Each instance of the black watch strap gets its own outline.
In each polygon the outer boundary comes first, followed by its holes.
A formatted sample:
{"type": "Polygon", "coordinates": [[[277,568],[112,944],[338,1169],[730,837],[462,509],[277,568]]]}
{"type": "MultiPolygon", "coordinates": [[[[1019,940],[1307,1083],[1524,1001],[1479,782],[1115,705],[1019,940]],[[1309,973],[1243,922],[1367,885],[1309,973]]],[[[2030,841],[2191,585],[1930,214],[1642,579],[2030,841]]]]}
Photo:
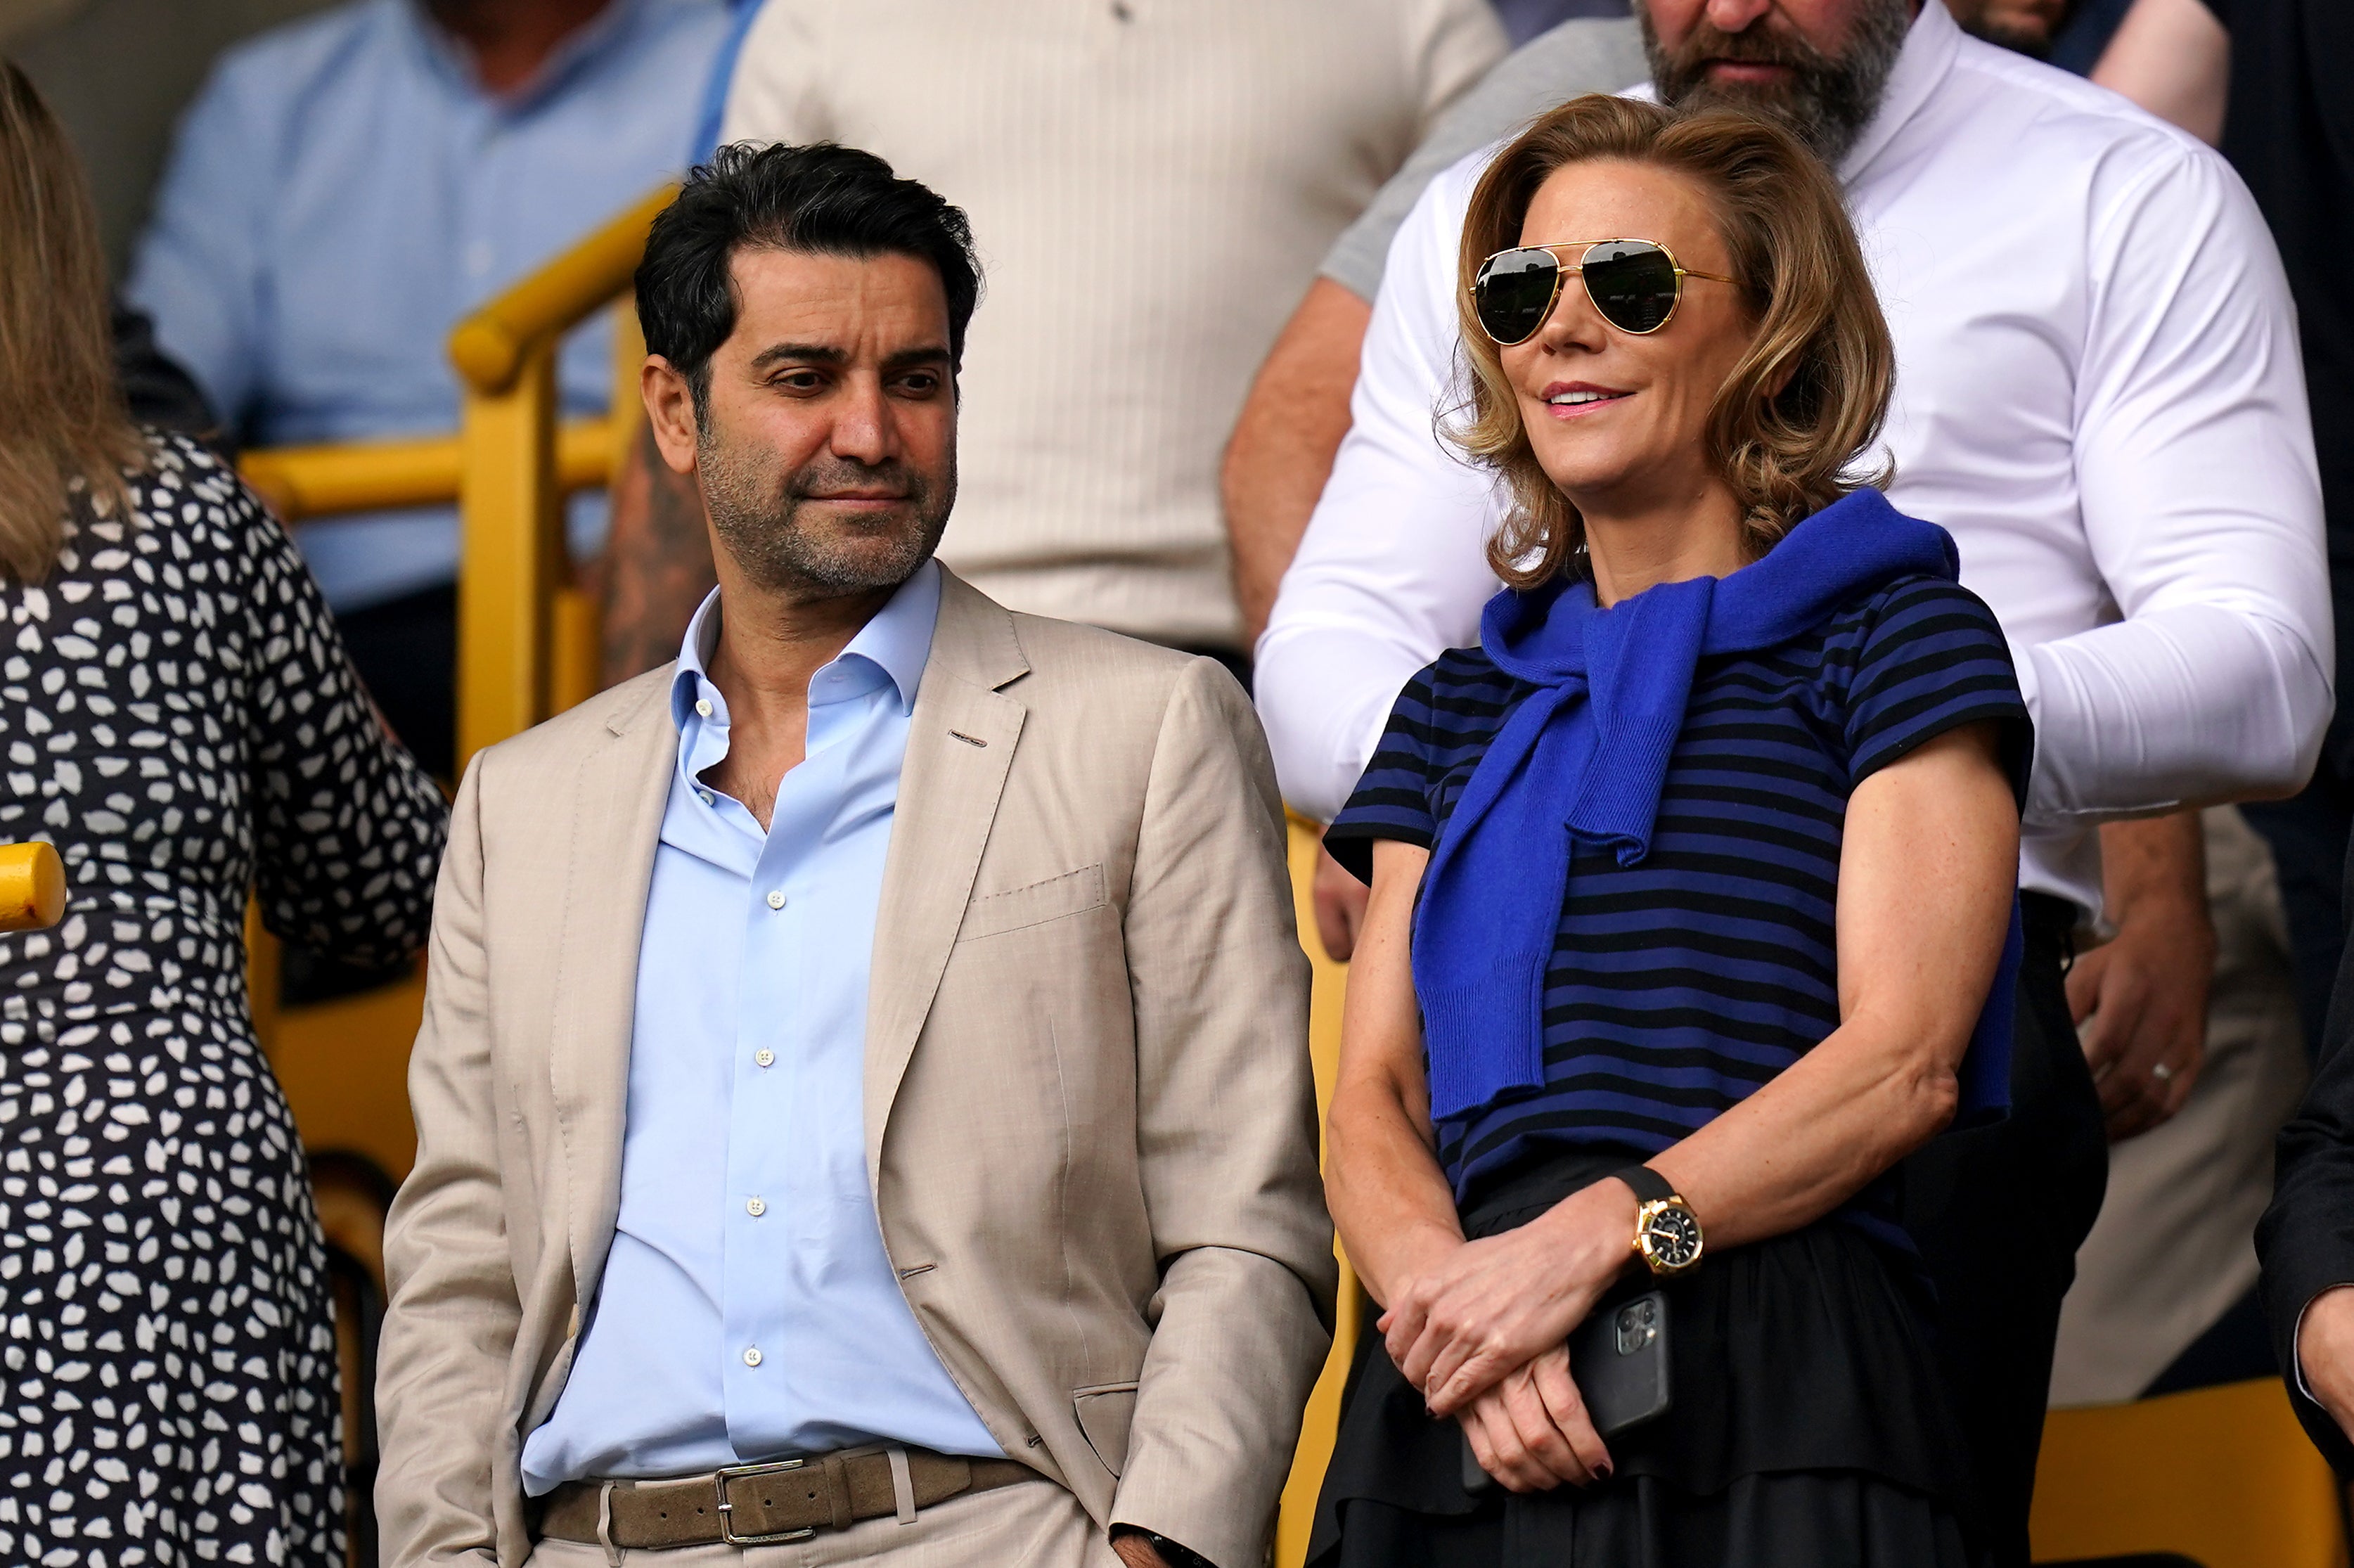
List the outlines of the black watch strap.
{"type": "Polygon", "coordinates": [[[1670,1201],[1678,1196],[1672,1185],[1664,1176],[1644,1164],[1632,1164],[1616,1172],[1616,1176],[1634,1192],[1639,1202],[1648,1202],[1670,1201]]]}
{"type": "Polygon", "coordinates": [[[1215,1568],[1209,1560],[1165,1536],[1136,1527],[1123,1526],[1115,1530],[1114,1536],[1131,1534],[1140,1537],[1172,1568],[1215,1568]]]}

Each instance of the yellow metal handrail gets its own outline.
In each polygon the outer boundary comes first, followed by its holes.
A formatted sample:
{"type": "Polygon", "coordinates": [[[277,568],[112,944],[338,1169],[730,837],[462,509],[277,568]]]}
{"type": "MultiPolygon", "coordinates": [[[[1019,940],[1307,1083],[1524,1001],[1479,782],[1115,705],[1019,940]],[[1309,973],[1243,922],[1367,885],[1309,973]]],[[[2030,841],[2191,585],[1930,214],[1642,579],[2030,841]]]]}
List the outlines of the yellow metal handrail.
{"type": "MultiPolygon", "coordinates": [[[[359,511],[451,503],[461,495],[464,449],[457,435],[424,439],[261,449],[246,453],[239,465],[243,477],[285,523],[359,511]]],[[[608,482],[613,438],[609,419],[568,420],[557,429],[557,486],[567,492],[597,487],[608,482]]]]}
{"type": "Polygon", "coordinates": [[[0,845],[0,933],[42,930],[57,924],[64,913],[66,888],[61,859],[53,845],[42,841],[0,845]]]}
{"type": "MultiPolygon", "coordinates": [[[[588,314],[626,294],[653,219],[674,193],[665,186],[483,307],[452,334],[450,355],[467,384],[461,436],[463,547],[459,607],[458,753],[461,768],[472,754],[591,695],[597,687],[596,619],[592,601],[572,583],[561,525],[556,353],[563,334],[588,314]]],[[[615,397],[608,448],[612,469],[635,429],[636,373],[644,353],[631,312],[615,312],[615,397]]]]}

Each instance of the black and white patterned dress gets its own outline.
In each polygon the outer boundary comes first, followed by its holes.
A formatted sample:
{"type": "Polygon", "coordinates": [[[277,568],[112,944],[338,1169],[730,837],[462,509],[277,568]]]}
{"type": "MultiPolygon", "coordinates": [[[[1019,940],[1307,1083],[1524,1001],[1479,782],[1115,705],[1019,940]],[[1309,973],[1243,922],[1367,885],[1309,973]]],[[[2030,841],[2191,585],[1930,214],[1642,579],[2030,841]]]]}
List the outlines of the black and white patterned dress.
{"type": "Polygon", "coordinates": [[[437,787],[380,729],[333,632],[328,610],[284,533],[217,460],[183,438],[152,436],[152,470],[133,481],[135,523],[78,518],[56,569],[37,588],[0,579],[0,842],[43,837],[62,853],[70,895],[64,922],[49,932],[0,937],[0,1563],[96,1568],[193,1563],[340,1565],[344,1553],[338,1393],[330,1289],[301,1143],[252,1030],[244,980],[243,908],[255,886],[273,931],[358,961],[393,963],[422,943],[446,813],[437,787]]]}

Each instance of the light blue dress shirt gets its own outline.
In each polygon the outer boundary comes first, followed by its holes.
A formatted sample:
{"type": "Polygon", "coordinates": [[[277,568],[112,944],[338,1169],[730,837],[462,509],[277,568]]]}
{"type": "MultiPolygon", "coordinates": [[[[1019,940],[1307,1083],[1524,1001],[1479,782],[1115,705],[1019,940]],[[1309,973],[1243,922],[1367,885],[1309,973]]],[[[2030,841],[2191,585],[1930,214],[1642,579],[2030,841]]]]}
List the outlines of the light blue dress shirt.
{"type": "MultiPolygon", "coordinates": [[[[220,415],[250,443],[274,445],[447,432],[459,418],[460,387],[446,355],[447,334],[465,314],[686,166],[706,80],[731,21],[720,0],[617,0],[564,44],[528,87],[504,98],[485,93],[459,48],[425,14],[420,0],[361,0],[270,32],[227,53],[184,120],[126,290],[154,319],[159,344],[191,371],[220,415]]],[[[459,551],[454,512],[438,509],[322,520],[298,529],[297,540],[335,608],[349,609],[453,580],[459,551]]],[[[601,314],[567,342],[559,365],[564,413],[578,418],[604,412],[611,384],[610,334],[601,314]]],[[[593,549],[603,526],[601,495],[577,501],[571,518],[575,549],[593,549]]]]}
{"type": "Polygon", "coordinates": [[[678,1476],[875,1441],[895,1441],[958,1455],[1002,1454],[914,1320],[884,1248],[865,1169],[863,1080],[870,958],[905,747],[940,599],[939,568],[928,563],[811,683],[807,758],[783,776],[768,832],[741,803],[699,781],[729,750],[726,701],[704,673],[718,635],[719,593],[706,599],[688,630],[671,697],[681,742],[652,874],[639,964],[617,1235],[568,1381],[549,1419],[526,1438],[521,1469],[534,1496],[570,1478],[678,1476]]]}

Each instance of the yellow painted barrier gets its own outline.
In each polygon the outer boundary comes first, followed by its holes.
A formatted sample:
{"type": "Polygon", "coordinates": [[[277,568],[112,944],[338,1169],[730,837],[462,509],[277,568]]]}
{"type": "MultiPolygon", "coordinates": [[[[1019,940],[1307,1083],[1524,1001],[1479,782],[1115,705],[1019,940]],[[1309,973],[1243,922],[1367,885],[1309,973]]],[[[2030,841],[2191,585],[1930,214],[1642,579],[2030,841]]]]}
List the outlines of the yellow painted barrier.
{"type": "MultiPolygon", "coordinates": [[[[259,449],[245,453],[239,465],[243,477],[284,523],[358,511],[451,503],[460,498],[464,467],[461,440],[453,435],[428,439],[259,449]]],[[[566,421],[557,432],[557,484],[566,493],[604,485],[612,469],[613,428],[608,419],[566,421]]]]}
{"type": "Polygon", "coordinates": [[[37,841],[0,845],[0,931],[18,932],[46,929],[61,920],[66,901],[66,885],[61,861],[54,846],[45,842],[37,841]]]}
{"type": "Polygon", "coordinates": [[[2206,1568],[2346,1568],[2348,1559],[2335,1479],[2298,1425],[2280,1380],[2262,1379],[2110,1406],[2053,1411],[2047,1419],[2031,1523],[2034,1557],[2039,1563],[2166,1552],[2188,1556],[2206,1568]]]}
{"type": "MultiPolygon", "coordinates": [[[[560,527],[555,353],[567,330],[627,291],[652,220],[675,192],[665,186],[469,317],[451,335],[450,355],[467,384],[461,436],[463,546],[459,609],[458,755],[461,768],[474,752],[530,726],[594,693],[594,608],[572,579],[560,527]]],[[[615,432],[608,432],[608,453],[621,450],[615,432]]],[[[615,403],[626,425],[629,402],[615,403]]],[[[624,335],[616,357],[635,340],[624,335]]]]}
{"type": "Polygon", "coordinates": [[[511,388],[532,359],[553,347],[555,339],[598,308],[610,302],[629,289],[652,221],[677,194],[675,185],[660,187],[480,309],[451,333],[449,356],[474,394],[490,397],[511,388]]]}
{"type": "MultiPolygon", "coordinates": [[[[1316,1501],[1333,1446],[1341,1396],[1363,1318],[1365,1298],[1343,1253],[1333,1348],[1304,1413],[1301,1436],[1282,1496],[1274,1560],[1276,1568],[1298,1568],[1304,1562],[1316,1501]]],[[[1315,1071],[1320,1130],[1337,1074],[1341,1020],[1347,969],[1327,958],[1316,933],[1310,891],[1320,842],[1318,828],[1296,815],[1290,818],[1288,847],[1299,940],[1311,963],[1310,1051],[1315,1071]]]]}

